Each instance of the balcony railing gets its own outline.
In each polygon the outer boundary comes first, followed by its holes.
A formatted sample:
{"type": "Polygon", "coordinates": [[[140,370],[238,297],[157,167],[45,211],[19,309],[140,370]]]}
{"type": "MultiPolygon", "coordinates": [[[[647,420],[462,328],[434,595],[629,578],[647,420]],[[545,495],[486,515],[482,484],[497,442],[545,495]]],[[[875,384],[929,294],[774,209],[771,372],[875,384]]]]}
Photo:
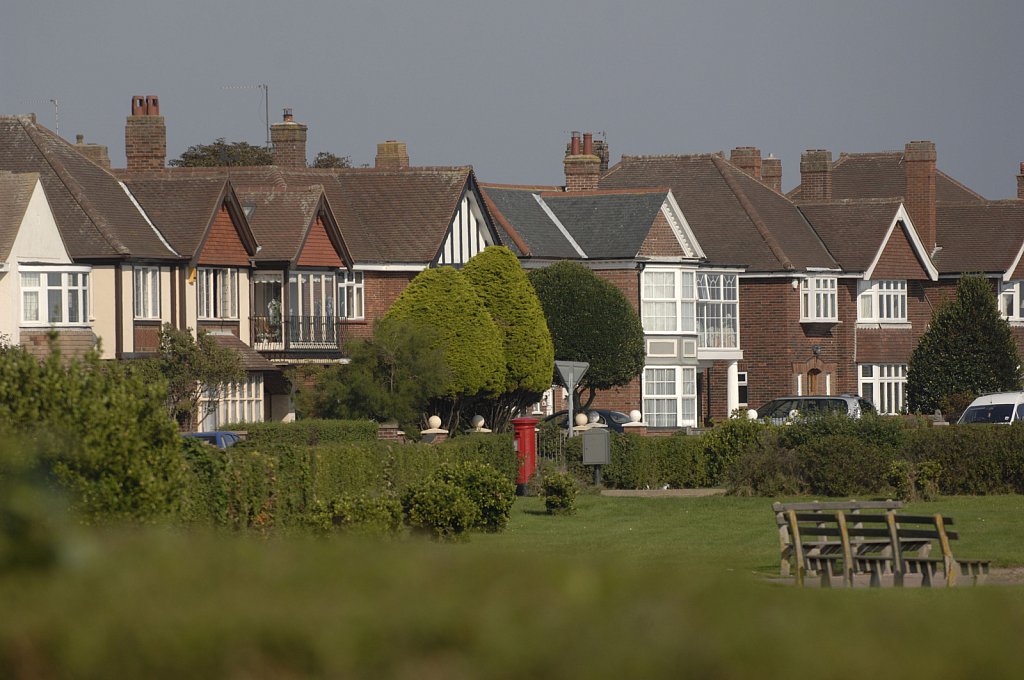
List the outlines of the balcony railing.
{"type": "Polygon", "coordinates": [[[338,318],[321,316],[286,316],[279,320],[275,318],[273,324],[268,316],[251,317],[252,347],[258,351],[317,350],[338,350],[339,346],[338,318]]]}

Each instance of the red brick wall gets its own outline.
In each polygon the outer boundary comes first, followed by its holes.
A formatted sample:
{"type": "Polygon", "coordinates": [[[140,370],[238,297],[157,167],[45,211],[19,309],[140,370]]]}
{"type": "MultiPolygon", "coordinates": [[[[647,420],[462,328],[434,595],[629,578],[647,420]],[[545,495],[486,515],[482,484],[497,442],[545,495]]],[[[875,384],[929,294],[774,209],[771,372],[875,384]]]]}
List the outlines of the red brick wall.
{"type": "Polygon", "coordinates": [[[640,256],[686,256],[680,246],[677,238],[668,221],[662,212],[658,211],[656,217],[640,250],[640,256]]]}
{"type": "Polygon", "coordinates": [[[343,263],[328,235],[322,219],[318,217],[312,226],[307,237],[298,261],[299,266],[320,267],[331,267],[338,268],[342,267],[343,263]]]}
{"type": "Polygon", "coordinates": [[[914,251],[912,243],[906,231],[901,225],[897,225],[890,237],[872,274],[873,279],[927,279],[928,275],[914,251]]]}
{"type": "Polygon", "coordinates": [[[226,206],[222,206],[214,220],[199,258],[199,264],[247,267],[249,263],[249,256],[241,240],[237,229],[226,206]]]}
{"type": "Polygon", "coordinates": [[[364,275],[364,304],[365,320],[357,321],[342,321],[342,333],[344,340],[353,340],[366,339],[372,336],[374,322],[383,317],[400,294],[408,285],[418,272],[378,272],[366,271],[364,275]]]}
{"type": "MultiPolygon", "coordinates": [[[[91,330],[83,329],[57,330],[55,344],[60,350],[62,360],[66,363],[72,359],[78,359],[84,356],[87,352],[95,347],[96,337],[91,330]]],[[[39,358],[49,357],[51,353],[50,336],[50,329],[27,330],[23,328],[20,332],[20,343],[28,353],[39,358]]]]}
{"type": "Polygon", "coordinates": [[[927,141],[914,141],[905,145],[904,164],[906,176],[906,191],[905,202],[906,208],[926,250],[931,253],[936,244],[936,152],[934,143],[927,141]]]}

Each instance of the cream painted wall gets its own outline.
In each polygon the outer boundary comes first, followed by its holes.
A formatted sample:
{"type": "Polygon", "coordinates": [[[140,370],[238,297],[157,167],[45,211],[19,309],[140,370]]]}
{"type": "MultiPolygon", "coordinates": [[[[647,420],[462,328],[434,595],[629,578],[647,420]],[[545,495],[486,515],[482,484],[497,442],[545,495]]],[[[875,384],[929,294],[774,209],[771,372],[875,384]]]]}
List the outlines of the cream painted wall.
{"type": "Polygon", "coordinates": [[[240,340],[247,345],[250,344],[251,327],[250,314],[250,271],[242,269],[239,273],[238,287],[239,289],[238,312],[239,316],[239,330],[240,340]]]}
{"type": "Polygon", "coordinates": [[[21,300],[19,263],[71,264],[71,260],[66,251],[41,184],[37,181],[15,238],[7,265],[10,271],[0,274],[0,334],[4,334],[12,342],[18,342],[21,314],[21,300]]]}
{"type": "Polygon", "coordinates": [[[172,273],[175,269],[168,267],[161,267],[159,276],[160,294],[160,318],[162,324],[174,324],[171,314],[172,287],[174,280],[172,273]]]}
{"type": "Polygon", "coordinates": [[[94,266],[90,280],[91,312],[93,331],[100,341],[102,350],[101,356],[105,359],[114,359],[116,352],[116,317],[117,311],[115,307],[115,266],[94,266]]]}
{"type": "Polygon", "coordinates": [[[134,344],[134,267],[124,265],[120,273],[122,295],[120,313],[121,318],[122,340],[123,352],[130,353],[135,351],[134,344]]]}
{"type": "Polygon", "coordinates": [[[192,330],[193,336],[195,336],[197,327],[198,287],[195,269],[190,267],[188,270],[188,278],[185,285],[184,298],[183,302],[185,306],[186,320],[186,326],[192,330]]]}

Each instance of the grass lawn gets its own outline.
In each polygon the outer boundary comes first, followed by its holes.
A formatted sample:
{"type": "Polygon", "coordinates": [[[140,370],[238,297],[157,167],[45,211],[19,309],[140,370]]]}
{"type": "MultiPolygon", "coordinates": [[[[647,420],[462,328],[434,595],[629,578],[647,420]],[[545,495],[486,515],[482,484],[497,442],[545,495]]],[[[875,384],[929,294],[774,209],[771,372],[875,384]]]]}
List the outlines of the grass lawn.
{"type": "MultiPolygon", "coordinates": [[[[768,498],[608,498],[587,496],[575,517],[548,517],[538,499],[519,499],[508,531],[497,535],[474,535],[466,545],[439,545],[417,540],[383,542],[341,537],[319,540],[304,536],[261,538],[206,532],[153,529],[89,532],[74,541],[69,560],[53,572],[0,576],[0,678],[705,678],[846,677],[1020,678],[1019,639],[1024,623],[1024,586],[1000,586],[952,589],[798,590],[765,578],[775,573],[778,547],[768,498]]],[[[942,511],[956,518],[964,556],[990,557],[1003,566],[1024,566],[1024,496],[950,499],[911,506],[912,511],[942,511]]]]}

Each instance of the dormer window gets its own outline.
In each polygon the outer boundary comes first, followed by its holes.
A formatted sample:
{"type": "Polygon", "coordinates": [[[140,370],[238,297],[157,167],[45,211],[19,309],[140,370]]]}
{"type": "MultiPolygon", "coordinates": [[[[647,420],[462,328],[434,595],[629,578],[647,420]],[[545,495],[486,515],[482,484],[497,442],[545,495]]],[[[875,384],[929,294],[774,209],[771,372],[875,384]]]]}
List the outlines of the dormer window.
{"type": "Polygon", "coordinates": [[[802,280],[800,285],[801,297],[801,322],[838,322],[837,311],[837,277],[809,277],[802,280]]]}
{"type": "Polygon", "coordinates": [[[907,319],[907,280],[879,280],[877,281],[861,281],[858,285],[858,322],[891,323],[905,323],[907,319]]]}

